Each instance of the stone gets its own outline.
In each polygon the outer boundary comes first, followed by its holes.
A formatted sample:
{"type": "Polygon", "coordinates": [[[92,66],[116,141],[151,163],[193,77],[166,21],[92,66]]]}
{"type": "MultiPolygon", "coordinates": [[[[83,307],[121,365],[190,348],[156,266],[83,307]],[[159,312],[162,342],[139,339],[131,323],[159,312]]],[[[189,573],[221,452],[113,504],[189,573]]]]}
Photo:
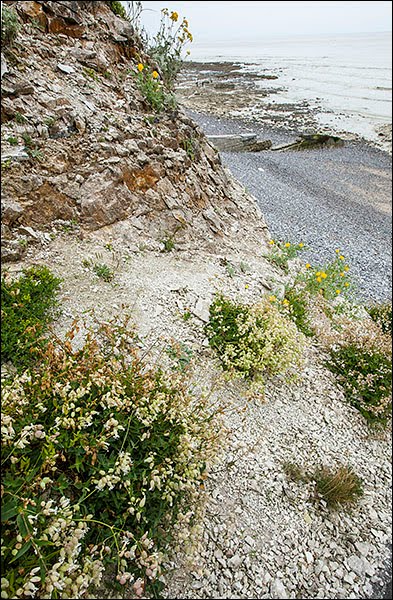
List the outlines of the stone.
{"type": "Polygon", "coordinates": [[[2,52],[1,55],[1,80],[5,74],[9,72],[7,62],[2,52]]]}
{"type": "Polygon", "coordinates": [[[13,225],[20,218],[23,213],[23,208],[17,201],[9,200],[11,199],[2,198],[1,205],[1,217],[2,223],[8,226],[13,225]]]}
{"type": "Polygon", "coordinates": [[[358,575],[363,575],[365,572],[365,564],[364,559],[361,558],[356,555],[351,555],[347,560],[347,564],[350,570],[351,571],[352,571],[358,575]]]}
{"type": "Polygon", "coordinates": [[[278,599],[287,599],[289,595],[283,583],[280,579],[276,578],[270,585],[270,590],[271,598],[278,599]]]}
{"type": "Polygon", "coordinates": [[[210,305],[204,298],[200,297],[199,297],[195,306],[192,311],[192,313],[205,323],[209,322],[210,318],[210,313],[209,311],[210,305]]]}
{"type": "Polygon", "coordinates": [[[63,72],[67,74],[70,74],[75,73],[75,69],[72,66],[60,63],[58,63],[57,66],[58,69],[63,72]]]}

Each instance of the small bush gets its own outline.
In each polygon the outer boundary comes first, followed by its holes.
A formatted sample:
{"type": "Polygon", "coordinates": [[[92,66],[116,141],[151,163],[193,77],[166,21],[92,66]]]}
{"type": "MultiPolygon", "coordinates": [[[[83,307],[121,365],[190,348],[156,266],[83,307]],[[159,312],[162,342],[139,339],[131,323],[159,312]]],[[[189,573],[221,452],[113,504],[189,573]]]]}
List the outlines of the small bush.
{"type": "Polygon", "coordinates": [[[232,375],[252,380],[263,388],[265,377],[281,374],[288,376],[301,366],[301,362],[304,338],[297,330],[295,325],[281,314],[276,306],[264,302],[251,306],[234,302],[220,294],[215,299],[210,308],[210,321],[206,327],[206,331],[210,345],[217,353],[225,370],[230,371],[232,375]]]}
{"type": "Polygon", "coordinates": [[[392,373],[392,359],[379,351],[366,348],[358,343],[351,343],[346,345],[338,345],[330,347],[330,357],[326,364],[329,369],[336,375],[339,382],[343,387],[346,397],[351,404],[357,408],[370,423],[385,423],[391,411],[392,373]]]}
{"type": "Polygon", "coordinates": [[[12,46],[17,36],[20,29],[20,25],[15,11],[7,7],[2,5],[1,26],[1,38],[2,46],[12,46]]]}
{"type": "Polygon", "coordinates": [[[265,256],[271,263],[277,266],[285,271],[287,274],[289,270],[289,261],[297,257],[308,248],[302,243],[295,244],[288,242],[271,240],[269,243],[271,247],[271,252],[265,256]]]}
{"type": "Polygon", "coordinates": [[[137,338],[126,320],[102,325],[87,332],[85,342],[79,350],[72,349],[72,341],[78,330],[77,325],[67,334],[64,343],[48,345],[38,369],[16,377],[2,388],[2,441],[3,445],[2,514],[2,585],[7,597],[82,598],[101,582],[104,571],[114,566],[119,587],[132,584],[135,594],[153,593],[155,598],[160,587],[161,564],[172,540],[183,545],[188,541],[205,475],[206,463],[215,452],[216,434],[206,400],[192,398],[178,375],[169,376],[144,364],[135,349],[137,338]]]}
{"type": "Polygon", "coordinates": [[[373,321],[379,325],[383,333],[387,333],[392,334],[392,303],[373,304],[366,306],[366,309],[373,321]]]}
{"type": "Polygon", "coordinates": [[[354,504],[363,494],[363,488],[361,479],[355,474],[351,468],[345,467],[341,467],[336,470],[332,470],[325,467],[316,470],[312,477],[315,482],[315,488],[317,496],[325,501],[328,507],[334,509],[343,506],[354,504]]]}
{"type": "Polygon", "coordinates": [[[38,266],[24,270],[22,276],[16,280],[11,280],[7,274],[2,276],[1,287],[1,355],[2,361],[11,361],[17,368],[22,368],[30,364],[37,356],[39,351],[46,347],[47,341],[44,336],[47,330],[53,314],[52,310],[56,305],[56,294],[62,281],[57,278],[45,267],[38,266]]]}

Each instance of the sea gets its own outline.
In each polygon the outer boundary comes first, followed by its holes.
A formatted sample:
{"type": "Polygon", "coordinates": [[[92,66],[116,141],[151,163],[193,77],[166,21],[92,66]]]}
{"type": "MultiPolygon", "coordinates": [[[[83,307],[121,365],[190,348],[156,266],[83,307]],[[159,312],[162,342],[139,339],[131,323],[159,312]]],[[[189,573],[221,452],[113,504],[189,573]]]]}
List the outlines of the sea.
{"type": "MultiPolygon", "coordinates": [[[[203,62],[226,61],[241,63],[245,70],[276,74],[279,78],[268,83],[274,91],[279,90],[276,96],[278,102],[289,103],[307,101],[314,110],[321,124],[331,127],[333,131],[360,135],[366,139],[375,140],[382,127],[389,125],[392,121],[392,32],[341,35],[296,36],[281,38],[265,38],[261,40],[233,40],[193,45],[191,60],[203,62]]],[[[263,80],[262,86],[266,88],[267,81],[263,80]]]]}

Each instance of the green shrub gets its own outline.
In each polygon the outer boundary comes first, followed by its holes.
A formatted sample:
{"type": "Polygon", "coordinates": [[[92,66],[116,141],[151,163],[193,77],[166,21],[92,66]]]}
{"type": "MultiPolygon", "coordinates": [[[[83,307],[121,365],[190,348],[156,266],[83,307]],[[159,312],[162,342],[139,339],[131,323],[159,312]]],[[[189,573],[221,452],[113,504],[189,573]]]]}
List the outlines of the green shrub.
{"type": "Polygon", "coordinates": [[[328,507],[333,509],[353,504],[363,495],[363,487],[361,479],[354,473],[352,469],[344,466],[334,470],[324,467],[316,470],[311,478],[315,481],[315,488],[317,497],[325,501],[328,507]]]}
{"type": "Polygon", "coordinates": [[[84,343],[77,351],[71,346],[78,327],[68,333],[64,342],[49,345],[38,368],[27,372],[2,387],[2,414],[3,470],[2,491],[3,551],[2,586],[8,597],[80,598],[101,582],[104,569],[116,568],[118,587],[132,584],[135,594],[153,593],[155,598],[160,586],[161,565],[170,543],[185,544],[189,538],[205,477],[206,463],[215,452],[216,434],[206,400],[193,398],[178,375],[165,375],[162,371],[149,368],[137,355],[135,332],[123,321],[101,325],[87,332],[84,343]]]}
{"type": "Polygon", "coordinates": [[[295,244],[288,242],[271,240],[269,243],[271,247],[271,250],[269,254],[264,256],[272,263],[285,271],[287,274],[289,270],[289,261],[294,259],[298,257],[301,253],[307,250],[306,246],[302,243],[295,244]]]}
{"type": "Polygon", "coordinates": [[[379,325],[383,333],[388,333],[392,334],[392,302],[388,303],[372,304],[365,307],[367,311],[375,323],[379,325]]]}
{"type": "Polygon", "coordinates": [[[1,41],[3,46],[12,46],[17,36],[20,29],[20,25],[15,11],[2,4],[1,27],[1,41]]]}
{"type": "Polygon", "coordinates": [[[298,331],[293,323],[280,314],[279,309],[272,304],[265,302],[250,306],[234,302],[220,294],[216,296],[210,308],[210,321],[206,327],[206,331],[210,345],[217,353],[225,370],[230,371],[232,375],[252,380],[263,388],[263,384],[266,377],[281,374],[289,375],[295,369],[300,367],[303,347],[303,337],[298,331]]]}
{"type": "Polygon", "coordinates": [[[48,341],[44,337],[53,314],[52,310],[56,305],[56,296],[61,280],[57,278],[45,267],[36,266],[24,270],[19,279],[13,280],[6,274],[2,276],[1,285],[1,355],[2,361],[11,361],[17,368],[23,368],[28,365],[37,357],[37,353],[45,347],[48,341]]]}
{"type": "Polygon", "coordinates": [[[385,423],[391,411],[392,373],[392,359],[382,352],[364,347],[360,342],[343,345],[333,345],[330,349],[330,357],[326,365],[337,377],[344,390],[346,397],[351,404],[357,408],[370,423],[385,423]]]}

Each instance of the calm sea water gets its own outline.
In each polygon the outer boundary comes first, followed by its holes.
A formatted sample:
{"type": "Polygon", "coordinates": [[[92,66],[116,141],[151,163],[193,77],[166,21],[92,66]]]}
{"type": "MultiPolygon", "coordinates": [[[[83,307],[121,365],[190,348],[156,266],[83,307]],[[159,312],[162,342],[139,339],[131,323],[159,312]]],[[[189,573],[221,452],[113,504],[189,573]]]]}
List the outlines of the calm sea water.
{"type": "Polygon", "coordinates": [[[206,46],[194,44],[191,59],[198,61],[233,61],[243,63],[248,70],[262,70],[279,75],[279,79],[271,82],[271,87],[276,88],[284,86],[286,91],[278,94],[277,101],[286,102],[306,100],[318,110],[318,116],[321,123],[328,124],[337,131],[345,131],[362,135],[368,139],[375,139],[377,127],[392,122],[392,61],[391,57],[392,41],[391,33],[373,33],[330,36],[306,37],[296,37],[243,42],[239,41],[222,42],[206,46]]]}

